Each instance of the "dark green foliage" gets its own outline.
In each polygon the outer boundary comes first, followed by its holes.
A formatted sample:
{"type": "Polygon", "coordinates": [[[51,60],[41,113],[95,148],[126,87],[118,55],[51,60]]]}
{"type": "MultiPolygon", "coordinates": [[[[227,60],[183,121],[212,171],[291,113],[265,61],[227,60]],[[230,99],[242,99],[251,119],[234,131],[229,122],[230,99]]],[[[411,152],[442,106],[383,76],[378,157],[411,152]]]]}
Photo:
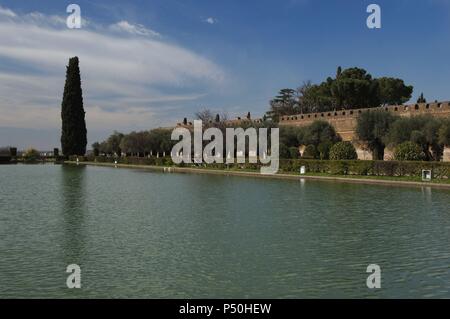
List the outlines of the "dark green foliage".
{"type": "Polygon", "coordinates": [[[94,156],[99,156],[100,152],[100,147],[101,147],[100,143],[96,142],[92,144],[92,147],[94,156]]]}
{"type": "Polygon", "coordinates": [[[413,86],[406,86],[403,80],[395,78],[383,77],[377,79],[379,91],[379,98],[382,105],[399,105],[404,103],[410,100],[413,90],[413,86]]]}
{"type": "Polygon", "coordinates": [[[53,156],[56,158],[59,157],[59,148],[54,148],[53,152],[53,156]]]}
{"type": "Polygon", "coordinates": [[[121,156],[121,149],[120,144],[124,136],[125,135],[119,132],[115,131],[114,132],[110,137],[109,137],[107,141],[106,141],[109,147],[112,154],[116,154],[117,156],[121,156]]]}
{"type": "Polygon", "coordinates": [[[368,111],[363,113],[358,117],[356,129],[356,133],[359,139],[360,140],[366,143],[368,147],[371,151],[374,159],[378,160],[382,160],[384,156],[385,140],[390,128],[392,124],[396,119],[393,115],[388,112],[381,110],[377,110],[373,111],[368,111]]]}
{"type": "Polygon", "coordinates": [[[300,158],[300,155],[298,147],[290,147],[289,150],[289,156],[290,154],[289,158],[292,159],[296,159],[300,158]]]}
{"type": "Polygon", "coordinates": [[[64,90],[61,112],[62,126],[61,141],[62,151],[65,156],[74,155],[83,155],[86,153],[87,137],[87,133],[85,121],[85,114],[83,104],[82,92],[78,57],[74,57],[69,60],[69,65],[67,66],[66,79],[64,90]]]}
{"type": "Polygon", "coordinates": [[[415,143],[408,141],[397,146],[394,155],[395,160],[402,161],[419,161],[423,159],[424,155],[420,147],[415,143]]]}
{"type": "Polygon", "coordinates": [[[439,143],[446,146],[450,146],[450,119],[445,119],[447,120],[443,120],[442,125],[440,128],[438,133],[439,143]]]}
{"type": "Polygon", "coordinates": [[[395,147],[405,142],[410,141],[416,144],[421,148],[426,160],[439,160],[442,156],[444,144],[440,137],[446,126],[446,120],[435,118],[429,115],[422,115],[420,116],[416,116],[409,118],[399,118],[393,123],[388,134],[385,139],[386,143],[391,147],[395,147]]]}
{"type": "Polygon", "coordinates": [[[411,97],[413,87],[405,85],[403,80],[389,77],[373,78],[366,70],[355,67],[343,70],[340,66],[336,73],[336,78],[329,77],[320,84],[313,84],[310,82],[305,82],[297,91],[290,89],[283,89],[270,103],[271,108],[268,114],[274,121],[278,121],[280,116],[303,113],[322,112],[341,109],[369,108],[387,104],[401,104],[407,102],[411,97]]]}
{"type": "Polygon", "coordinates": [[[0,155],[0,164],[7,164],[11,162],[11,156],[0,155]]]}
{"type": "Polygon", "coordinates": [[[307,159],[317,159],[319,155],[317,150],[315,146],[311,144],[306,146],[302,156],[302,158],[307,159]]]}
{"type": "Polygon", "coordinates": [[[280,141],[279,139],[280,144],[284,144],[287,148],[292,147],[298,147],[301,143],[300,139],[299,141],[299,135],[300,137],[304,129],[292,126],[283,126],[279,128],[280,136],[280,141]]]}
{"type": "Polygon", "coordinates": [[[331,90],[332,97],[337,107],[348,109],[358,108],[375,107],[379,105],[381,101],[379,94],[379,86],[377,81],[373,79],[371,75],[367,73],[367,71],[363,69],[354,67],[344,70],[337,79],[332,80],[328,80],[331,90]]]}
{"type": "Polygon", "coordinates": [[[313,122],[312,124],[305,128],[301,136],[303,140],[298,142],[304,145],[313,144],[317,149],[319,145],[324,143],[330,146],[335,143],[341,140],[337,133],[332,125],[325,121],[318,120],[313,122]]]}
{"type": "MultiPolygon", "coordinates": [[[[161,155],[164,151],[168,156],[175,142],[171,140],[171,130],[167,129],[154,129],[150,131],[131,132],[131,133],[125,135],[116,132],[106,141],[100,144],[100,146],[104,144],[107,145],[112,145],[112,141],[119,141],[120,136],[120,141],[118,145],[118,149],[114,152],[112,148],[108,149],[119,155],[120,152],[131,154],[139,154],[142,156],[151,152],[156,155],[157,151],[161,155]]],[[[100,147],[100,153],[107,153],[100,147]]]]}
{"type": "Polygon", "coordinates": [[[10,147],[10,156],[14,158],[15,157],[17,157],[17,148],[15,147],[10,147]]]}
{"type": "Polygon", "coordinates": [[[6,164],[10,163],[12,155],[11,148],[9,147],[0,147],[0,164],[6,164]]]}
{"type": "Polygon", "coordinates": [[[274,98],[274,99],[270,101],[270,109],[267,113],[268,118],[275,122],[279,122],[279,117],[284,115],[295,114],[296,112],[297,101],[296,96],[296,91],[292,89],[283,89],[279,91],[279,95],[274,98]]]}
{"type": "Polygon", "coordinates": [[[321,142],[317,147],[317,150],[319,154],[319,159],[324,160],[329,159],[329,156],[330,150],[332,146],[333,145],[331,141],[323,141],[325,142],[321,142]]]}
{"type": "Polygon", "coordinates": [[[283,159],[288,159],[290,158],[290,154],[289,147],[288,147],[284,144],[279,144],[279,157],[283,159]]]}
{"type": "Polygon", "coordinates": [[[403,161],[372,161],[350,160],[343,160],[337,161],[327,160],[325,161],[321,160],[302,159],[298,160],[280,160],[280,169],[284,172],[290,172],[297,173],[301,166],[306,166],[306,171],[313,173],[356,175],[381,176],[413,176],[420,177],[422,169],[432,169],[434,177],[438,179],[442,178],[446,179],[450,177],[450,163],[442,162],[425,162],[403,161]]]}
{"type": "Polygon", "coordinates": [[[422,92],[421,94],[417,100],[417,103],[426,103],[426,98],[425,100],[424,96],[422,92]]]}
{"type": "Polygon", "coordinates": [[[347,142],[339,142],[333,145],[330,150],[330,157],[329,155],[330,160],[355,160],[357,159],[357,155],[356,151],[354,147],[350,142],[346,141],[347,142]]]}

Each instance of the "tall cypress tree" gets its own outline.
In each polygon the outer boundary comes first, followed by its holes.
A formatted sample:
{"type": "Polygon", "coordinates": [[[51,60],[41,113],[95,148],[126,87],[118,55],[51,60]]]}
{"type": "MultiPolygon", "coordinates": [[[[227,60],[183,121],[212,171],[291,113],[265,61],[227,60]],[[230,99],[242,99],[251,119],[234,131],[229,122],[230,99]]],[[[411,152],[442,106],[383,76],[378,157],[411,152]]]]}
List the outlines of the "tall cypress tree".
{"type": "Polygon", "coordinates": [[[61,143],[62,151],[65,156],[76,155],[83,155],[86,153],[87,137],[87,133],[85,119],[85,112],[83,107],[83,103],[79,65],[79,61],[78,57],[69,58],[69,65],[67,66],[66,79],[64,90],[61,113],[62,125],[61,143]]]}

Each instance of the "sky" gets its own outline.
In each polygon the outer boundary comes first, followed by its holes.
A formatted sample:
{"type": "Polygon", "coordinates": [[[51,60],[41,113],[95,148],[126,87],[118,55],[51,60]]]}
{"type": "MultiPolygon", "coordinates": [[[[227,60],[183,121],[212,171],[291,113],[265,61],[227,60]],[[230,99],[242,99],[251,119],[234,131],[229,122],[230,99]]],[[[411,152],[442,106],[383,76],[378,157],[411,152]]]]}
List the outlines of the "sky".
{"type": "Polygon", "coordinates": [[[133,1],[51,0],[32,1],[20,0],[0,1],[0,146],[13,145],[21,149],[33,147],[46,151],[60,146],[60,112],[66,66],[70,57],[79,56],[89,145],[105,138],[115,130],[122,132],[172,126],[186,117],[193,120],[196,111],[208,108],[217,113],[226,113],[230,118],[245,115],[249,110],[253,117],[261,117],[268,108],[269,100],[282,88],[296,88],[306,81],[317,83],[334,74],[337,67],[362,67],[375,77],[386,76],[398,77],[414,87],[413,102],[422,91],[428,100],[450,101],[450,0],[215,0],[137,0],[133,1]],[[68,29],[66,7],[72,2],[81,7],[82,29],[68,29]],[[381,7],[381,29],[368,29],[366,7],[373,2],[381,7]]]}

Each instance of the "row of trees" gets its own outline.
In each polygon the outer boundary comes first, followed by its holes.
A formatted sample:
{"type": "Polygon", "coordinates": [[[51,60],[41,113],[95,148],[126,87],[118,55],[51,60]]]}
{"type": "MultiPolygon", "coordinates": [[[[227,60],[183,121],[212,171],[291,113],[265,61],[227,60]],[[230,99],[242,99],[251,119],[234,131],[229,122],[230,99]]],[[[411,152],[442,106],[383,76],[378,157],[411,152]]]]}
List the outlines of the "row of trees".
{"type": "Polygon", "coordinates": [[[335,78],[329,77],[320,84],[313,84],[308,81],[296,90],[287,88],[280,90],[279,95],[270,101],[270,109],[265,115],[277,123],[280,116],[304,113],[321,112],[340,109],[371,108],[389,104],[402,104],[408,101],[411,97],[414,87],[406,85],[402,79],[388,77],[374,78],[364,69],[355,67],[343,70],[340,66],[337,70],[335,78]]]}
{"type": "MultiPolygon", "coordinates": [[[[385,147],[395,150],[394,158],[398,160],[416,160],[437,161],[442,158],[444,147],[450,144],[450,119],[441,119],[425,115],[406,118],[395,116],[388,112],[380,110],[361,113],[357,121],[356,134],[357,139],[362,143],[362,147],[368,149],[376,160],[383,160],[385,147]]],[[[329,123],[325,121],[318,120],[305,127],[284,126],[280,128],[280,157],[285,158],[299,158],[298,148],[300,144],[306,146],[303,153],[303,158],[326,159],[356,159],[356,151],[351,143],[343,142],[329,123]]]]}
{"type": "MultiPolygon", "coordinates": [[[[386,146],[390,148],[399,148],[397,147],[412,149],[411,146],[415,145],[415,149],[419,152],[415,158],[405,158],[409,160],[414,160],[418,157],[423,160],[440,160],[443,154],[444,146],[450,144],[450,119],[444,119],[434,118],[429,115],[425,115],[406,118],[402,118],[381,110],[366,112],[362,113],[358,119],[356,130],[356,134],[360,141],[363,141],[372,153],[374,159],[382,160],[384,156],[384,150],[386,146]]],[[[398,155],[399,159],[405,159],[404,156],[398,155]]]]}
{"type": "Polygon", "coordinates": [[[171,130],[159,128],[148,131],[142,131],[136,132],[134,131],[128,134],[123,134],[119,132],[115,132],[104,141],[100,143],[98,142],[92,144],[94,155],[98,156],[99,154],[114,155],[120,156],[123,153],[131,155],[138,155],[143,156],[144,154],[157,153],[163,154],[164,153],[169,154],[175,142],[171,140],[171,130]]]}
{"type": "MultiPolygon", "coordinates": [[[[123,153],[133,155],[140,155],[153,153],[155,155],[156,153],[169,155],[173,146],[178,141],[172,141],[171,138],[172,129],[157,128],[152,130],[146,131],[132,132],[128,134],[124,134],[116,131],[103,142],[96,142],[91,145],[95,155],[103,154],[108,155],[119,155],[123,153]]],[[[232,125],[229,123],[227,114],[215,114],[207,109],[195,113],[195,118],[202,121],[203,125],[203,129],[214,127],[220,129],[225,137],[226,135],[225,130],[232,125]]],[[[262,127],[270,128],[275,126],[274,122],[257,123],[250,121],[245,121],[235,125],[245,129],[249,127],[253,127],[257,128],[262,127]]],[[[252,118],[249,112],[246,118],[249,120],[252,118]]],[[[182,124],[188,124],[186,117],[182,124]]],[[[203,141],[204,147],[210,141],[203,141]]],[[[222,154],[226,153],[223,150],[222,154]]]]}
{"type": "Polygon", "coordinates": [[[280,127],[280,158],[299,158],[299,145],[307,145],[303,156],[308,158],[329,159],[329,153],[332,146],[341,141],[341,139],[336,132],[333,126],[331,126],[327,121],[314,121],[310,126],[302,127],[284,126],[280,127]]]}
{"type": "MultiPolygon", "coordinates": [[[[405,118],[394,116],[389,112],[378,110],[361,113],[357,121],[356,136],[363,146],[372,153],[374,159],[380,160],[384,159],[384,151],[386,147],[395,149],[395,158],[401,160],[425,160],[429,161],[441,159],[445,145],[450,145],[450,119],[438,119],[427,115],[405,118]]],[[[357,159],[356,151],[351,143],[342,141],[332,125],[325,121],[318,120],[305,127],[284,126],[280,127],[280,158],[300,158],[299,146],[304,144],[303,158],[318,159],[357,159]]],[[[95,154],[119,155],[123,153],[142,156],[146,154],[156,153],[169,155],[175,141],[170,140],[171,130],[159,128],[148,131],[133,132],[126,134],[115,132],[103,142],[92,145],[95,154]]],[[[256,123],[249,121],[243,123],[243,128],[275,126],[274,123],[256,123]]],[[[225,130],[225,122],[219,121],[208,124],[225,130]]]]}

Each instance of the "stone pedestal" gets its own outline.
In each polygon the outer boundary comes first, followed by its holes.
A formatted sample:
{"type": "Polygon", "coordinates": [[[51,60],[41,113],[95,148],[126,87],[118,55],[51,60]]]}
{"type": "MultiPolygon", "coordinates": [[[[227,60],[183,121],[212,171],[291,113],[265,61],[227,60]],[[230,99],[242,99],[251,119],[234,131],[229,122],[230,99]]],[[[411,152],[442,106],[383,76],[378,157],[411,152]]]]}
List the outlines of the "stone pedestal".
{"type": "Polygon", "coordinates": [[[366,149],[362,148],[361,146],[355,145],[354,145],[357,155],[358,160],[373,160],[372,153],[366,149]]]}
{"type": "Polygon", "coordinates": [[[394,158],[394,151],[393,149],[385,148],[384,153],[384,155],[383,160],[388,161],[393,160],[394,158]]]}
{"type": "Polygon", "coordinates": [[[445,162],[450,162],[450,147],[448,146],[444,148],[443,156],[442,160],[445,162]]]}

